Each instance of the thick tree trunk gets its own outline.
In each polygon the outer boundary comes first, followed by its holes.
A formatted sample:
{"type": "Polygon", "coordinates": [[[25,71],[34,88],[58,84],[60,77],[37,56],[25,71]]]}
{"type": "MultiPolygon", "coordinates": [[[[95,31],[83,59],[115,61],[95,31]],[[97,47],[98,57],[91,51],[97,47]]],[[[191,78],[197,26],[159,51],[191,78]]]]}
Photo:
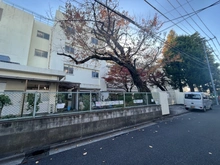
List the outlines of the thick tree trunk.
{"type": "Polygon", "coordinates": [[[183,92],[183,89],[180,77],[178,81],[179,81],[179,91],[182,92],[183,92]]]}
{"type": "Polygon", "coordinates": [[[161,89],[161,91],[168,91],[166,89],[159,84],[156,84],[157,87],[161,89]]]}
{"type": "Polygon", "coordinates": [[[131,67],[127,67],[127,68],[129,71],[133,80],[134,84],[134,86],[135,84],[138,90],[138,92],[150,92],[150,89],[147,87],[146,82],[142,81],[138,72],[134,67],[135,66],[129,66],[131,67]]]}
{"type": "Polygon", "coordinates": [[[194,88],[193,84],[188,84],[191,92],[194,92],[194,88]]]}

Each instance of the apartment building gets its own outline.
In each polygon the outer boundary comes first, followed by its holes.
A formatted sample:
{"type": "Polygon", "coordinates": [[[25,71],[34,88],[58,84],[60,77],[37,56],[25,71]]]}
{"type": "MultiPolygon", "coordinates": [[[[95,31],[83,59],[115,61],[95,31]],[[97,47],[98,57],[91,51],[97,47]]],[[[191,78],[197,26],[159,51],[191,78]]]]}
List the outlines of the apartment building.
{"type": "MultiPolygon", "coordinates": [[[[56,55],[59,50],[67,53],[74,54],[75,47],[70,46],[67,39],[59,25],[51,21],[46,18],[21,7],[2,0],[0,3],[0,24],[1,22],[0,31],[0,91],[24,91],[35,90],[39,91],[43,90],[55,92],[58,91],[89,91],[93,90],[95,91],[106,90],[105,83],[101,78],[105,67],[105,62],[90,62],[80,65],[76,65],[66,58],[62,56],[56,55]]],[[[96,39],[91,36],[91,43],[97,44],[96,39]]],[[[62,13],[58,9],[56,16],[57,17],[62,13]]]]}
{"type": "MultiPolygon", "coordinates": [[[[57,52],[61,53],[64,52],[67,54],[72,55],[74,54],[76,50],[82,50],[84,49],[77,45],[72,46],[70,41],[69,41],[64,33],[63,29],[61,28],[59,22],[58,24],[54,24],[52,31],[53,44],[52,45],[51,51],[50,68],[53,69],[64,70],[66,73],[66,77],[65,75],[64,81],[80,83],[80,91],[95,91],[106,90],[104,81],[102,78],[103,75],[106,67],[106,62],[104,61],[98,61],[92,60],[87,62],[83,64],[77,65],[73,62],[71,62],[69,58],[63,56],[59,56],[58,57],[57,52]]],[[[56,17],[55,15],[56,20],[62,20],[63,18],[62,11],[62,7],[60,7],[60,9],[56,11],[56,17]]],[[[94,44],[95,45],[100,44],[96,38],[95,38],[91,35],[89,40],[90,44],[94,44]]],[[[70,28],[69,29],[70,33],[74,33],[74,29],[70,28]]]]}

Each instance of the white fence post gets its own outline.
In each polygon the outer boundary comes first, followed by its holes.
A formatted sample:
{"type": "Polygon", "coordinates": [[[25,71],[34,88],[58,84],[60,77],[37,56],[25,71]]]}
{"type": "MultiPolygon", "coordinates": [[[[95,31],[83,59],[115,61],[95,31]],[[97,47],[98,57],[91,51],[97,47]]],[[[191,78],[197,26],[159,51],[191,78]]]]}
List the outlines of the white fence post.
{"type": "Polygon", "coordinates": [[[124,101],[123,99],[124,103],[124,109],[126,107],[125,103],[126,105],[125,100],[125,92],[123,92],[123,97],[124,101]]]}
{"type": "Polygon", "coordinates": [[[167,92],[159,92],[159,98],[162,111],[162,115],[166,115],[170,114],[168,100],[168,96],[167,92]]]}
{"type": "Polygon", "coordinates": [[[89,96],[90,104],[90,112],[92,109],[92,94],[90,90],[90,98],[89,96]]]}
{"type": "Polygon", "coordinates": [[[37,104],[37,98],[38,100],[37,96],[37,92],[35,92],[34,98],[35,96],[34,100],[34,104],[33,115],[34,118],[36,116],[36,112],[37,106],[36,108],[37,104]]]}
{"type": "Polygon", "coordinates": [[[146,91],[146,105],[148,105],[148,93],[146,91]]]}

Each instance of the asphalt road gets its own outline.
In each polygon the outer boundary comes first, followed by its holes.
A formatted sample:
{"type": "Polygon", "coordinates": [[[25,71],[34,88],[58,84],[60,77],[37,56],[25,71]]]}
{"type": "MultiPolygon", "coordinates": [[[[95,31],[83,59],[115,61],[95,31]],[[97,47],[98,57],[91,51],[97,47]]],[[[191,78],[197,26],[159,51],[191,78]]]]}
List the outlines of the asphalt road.
{"type": "Polygon", "coordinates": [[[107,165],[172,165],[176,164],[181,165],[220,165],[220,108],[215,106],[212,110],[205,112],[194,111],[183,115],[159,121],[157,121],[154,125],[128,133],[124,134],[120,136],[100,141],[63,152],[45,157],[40,159],[31,160],[23,164],[34,165],[38,164],[43,165],[102,165],[100,164],[107,165]]]}

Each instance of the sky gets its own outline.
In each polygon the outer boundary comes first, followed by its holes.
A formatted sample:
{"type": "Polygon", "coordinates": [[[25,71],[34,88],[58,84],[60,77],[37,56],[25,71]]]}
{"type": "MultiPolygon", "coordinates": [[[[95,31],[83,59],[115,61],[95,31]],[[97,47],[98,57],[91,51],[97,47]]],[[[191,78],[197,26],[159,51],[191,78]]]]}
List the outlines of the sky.
{"type": "MultiPolygon", "coordinates": [[[[206,38],[208,40],[208,44],[213,48],[214,52],[217,62],[220,62],[220,3],[207,9],[200,12],[199,13],[185,19],[181,18],[182,19],[172,20],[174,19],[193,12],[208,6],[220,0],[119,0],[120,9],[128,11],[130,15],[134,15],[137,17],[147,17],[145,18],[153,17],[157,13],[160,19],[164,23],[160,30],[168,34],[171,28],[179,35],[190,35],[196,32],[199,32],[201,36],[206,38]],[[172,26],[183,19],[183,22],[176,24],[179,26],[172,26]],[[171,27],[164,31],[163,30],[171,26],[171,27]]],[[[64,6],[66,1],[67,0],[5,0],[1,0],[15,4],[39,14],[46,16],[50,9],[52,9],[54,15],[56,9],[60,6],[64,6]]],[[[76,0],[80,2],[82,0],[76,0]]]]}

